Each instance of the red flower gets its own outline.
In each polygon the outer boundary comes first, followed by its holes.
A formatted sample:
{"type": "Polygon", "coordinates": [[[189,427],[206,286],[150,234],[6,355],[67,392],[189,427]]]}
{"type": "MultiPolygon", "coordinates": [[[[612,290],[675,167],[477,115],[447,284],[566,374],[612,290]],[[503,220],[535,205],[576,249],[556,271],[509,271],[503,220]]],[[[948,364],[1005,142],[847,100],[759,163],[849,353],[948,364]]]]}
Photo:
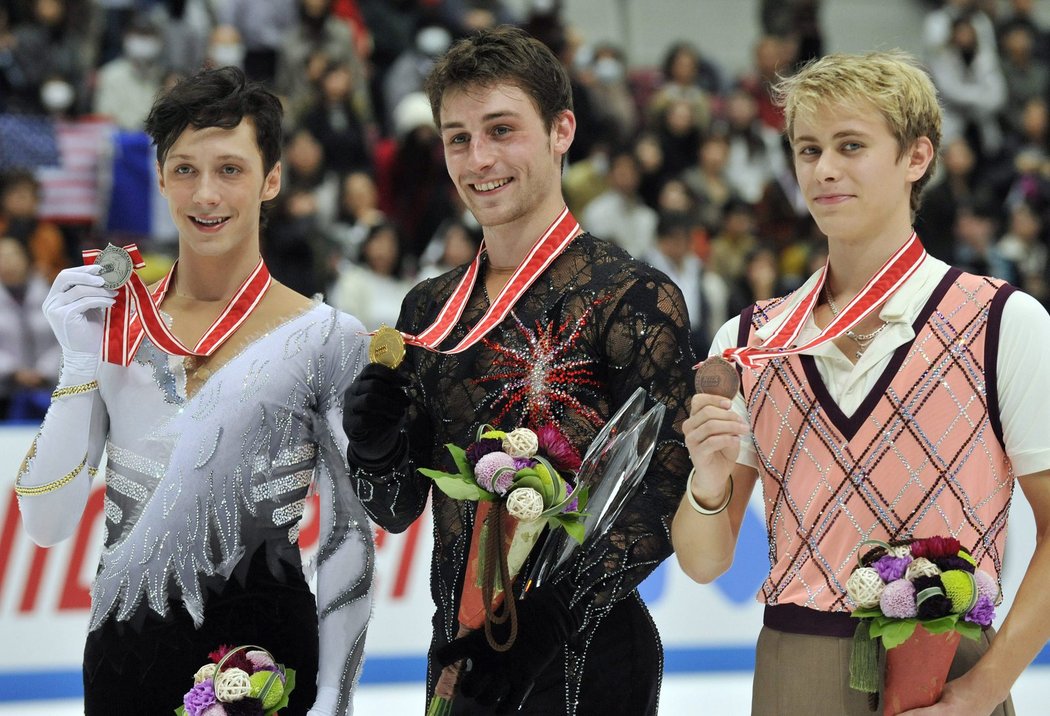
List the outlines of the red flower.
{"type": "Polygon", "coordinates": [[[554,425],[548,424],[535,430],[538,440],[539,450],[548,457],[556,469],[575,472],[581,466],[581,459],[579,454],[569,441],[565,437],[554,425]]]}
{"type": "Polygon", "coordinates": [[[911,544],[910,549],[912,556],[916,558],[923,557],[933,561],[943,557],[954,556],[958,554],[961,548],[959,541],[956,538],[936,536],[917,540],[911,544]]]}
{"type": "MultiPolygon", "coordinates": [[[[244,650],[241,650],[229,658],[223,665],[223,669],[235,668],[239,668],[249,674],[254,673],[255,669],[248,659],[244,650]]],[[[234,648],[229,645],[222,645],[208,655],[211,660],[217,664],[234,648]]]]}

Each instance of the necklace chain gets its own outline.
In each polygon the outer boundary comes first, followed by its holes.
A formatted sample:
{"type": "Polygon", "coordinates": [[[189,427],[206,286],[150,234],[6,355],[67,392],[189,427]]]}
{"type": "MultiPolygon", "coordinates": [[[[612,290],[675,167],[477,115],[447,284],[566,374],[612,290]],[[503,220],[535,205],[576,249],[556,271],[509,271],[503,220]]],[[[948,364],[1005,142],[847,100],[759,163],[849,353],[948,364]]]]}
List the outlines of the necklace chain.
{"type": "MultiPolygon", "coordinates": [[[[844,334],[859,346],[855,356],[859,359],[863,353],[874,339],[878,335],[889,325],[884,320],[881,325],[872,332],[865,334],[859,334],[851,329],[847,329],[844,334]]],[[[836,317],[840,314],[840,310],[834,300],[827,283],[825,283],[824,288],[825,297],[833,316],[836,317]]]]}

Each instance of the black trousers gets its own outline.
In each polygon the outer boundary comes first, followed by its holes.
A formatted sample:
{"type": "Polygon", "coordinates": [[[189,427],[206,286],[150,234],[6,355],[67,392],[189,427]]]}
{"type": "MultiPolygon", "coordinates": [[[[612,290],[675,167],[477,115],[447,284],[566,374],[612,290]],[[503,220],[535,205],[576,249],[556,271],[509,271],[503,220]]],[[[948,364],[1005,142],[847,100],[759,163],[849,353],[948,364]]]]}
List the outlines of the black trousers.
{"type": "Polygon", "coordinates": [[[112,618],[88,635],[84,659],[85,715],[90,716],[168,716],[183,703],[183,696],[192,686],[195,672],[210,660],[207,655],[223,644],[234,646],[253,644],[269,650],[278,662],[296,670],[296,684],[288,707],[281,710],[282,716],[304,716],[316,699],[316,676],[318,665],[318,623],[314,597],[297,565],[287,565],[282,575],[274,576],[267,567],[263,548],[255,552],[243,583],[234,577],[206,595],[205,619],[199,630],[179,601],[171,600],[167,617],[158,616],[143,604],[128,622],[119,622],[112,618]]]}
{"type": "MultiPolygon", "coordinates": [[[[580,691],[575,710],[567,702],[567,669],[562,652],[540,676],[518,713],[533,716],[553,716],[572,713],[576,716],[608,716],[612,714],[627,716],[656,716],[662,670],[662,646],[648,611],[637,597],[632,596],[618,602],[595,629],[583,637],[590,639],[583,664],[580,691]]],[[[483,716],[490,711],[463,697],[458,697],[453,704],[453,716],[483,716]]]]}

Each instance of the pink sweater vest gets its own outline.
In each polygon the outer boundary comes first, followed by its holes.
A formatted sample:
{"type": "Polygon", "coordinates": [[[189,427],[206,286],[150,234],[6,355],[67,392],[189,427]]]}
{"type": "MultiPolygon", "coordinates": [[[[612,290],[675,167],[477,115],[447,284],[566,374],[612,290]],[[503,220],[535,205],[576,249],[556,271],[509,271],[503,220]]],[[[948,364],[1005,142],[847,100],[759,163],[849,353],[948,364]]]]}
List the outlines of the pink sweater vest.
{"type": "MultiPolygon", "coordinates": [[[[972,552],[980,567],[999,579],[1014,475],[1004,449],[996,388],[996,349],[1003,305],[1012,288],[998,281],[951,270],[943,279],[914,323],[916,339],[897,349],[883,375],[852,417],[846,416],[832,400],[810,355],[773,359],[757,370],[744,369],[742,386],[757,451],[766,511],[770,572],[757,598],[769,605],[790,603],[824,611],[849,611],[852,607],[844,587],[865,540],[888,540],[939,535],[955,537],[972,552]]],[[[785,309],[783,298],[749,308],[742,317],[740,342],[758,343],[753,332],[785,309]]]]}

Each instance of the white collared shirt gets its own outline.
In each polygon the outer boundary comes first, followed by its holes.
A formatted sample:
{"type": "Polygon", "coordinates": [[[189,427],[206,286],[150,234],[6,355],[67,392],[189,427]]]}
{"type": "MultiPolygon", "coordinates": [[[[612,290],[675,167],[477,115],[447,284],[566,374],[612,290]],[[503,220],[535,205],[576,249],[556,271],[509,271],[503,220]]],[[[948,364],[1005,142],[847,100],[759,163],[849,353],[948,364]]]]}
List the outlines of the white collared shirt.
{"type": "MultiPolygon", "coordinates": [[[[1032,297],[1017,290],[1005,301],[1000,332],[996,383],[1007,453],[1018,477],[1050,468],[1050,431],[1046,430],[1050,388],[1050,314],[1032,297]]],[[[819,372],[830,394],[844,414],[852,415],[887,367],[896,349],[914,339],[913,323],[950,266],[928,255],[913,275],[882,306],[879,315],[888,325],[873,340],[855,365],[830,341],[801,352],[813,356],[819,372]]],[[[819,277],[818,271],[791,297],[785,310],[755,333],[764,340],[787,318],[790,308],[802,300],[814,287],[819,277]]],[[[714,355],[737,345],[740,317],[736,316],[725,323],[715,336],[710,353],[714,355]]],[[[738,462],[757,468],[757,456],[751,441],[743,441],[738,462]]],[[[816,337],[820,330],[810,314],[796,342],[804,343],[816,337]]],[[[733,404],[734,411],[746,418],[744,398],[738,395],[733,404]]]]}

